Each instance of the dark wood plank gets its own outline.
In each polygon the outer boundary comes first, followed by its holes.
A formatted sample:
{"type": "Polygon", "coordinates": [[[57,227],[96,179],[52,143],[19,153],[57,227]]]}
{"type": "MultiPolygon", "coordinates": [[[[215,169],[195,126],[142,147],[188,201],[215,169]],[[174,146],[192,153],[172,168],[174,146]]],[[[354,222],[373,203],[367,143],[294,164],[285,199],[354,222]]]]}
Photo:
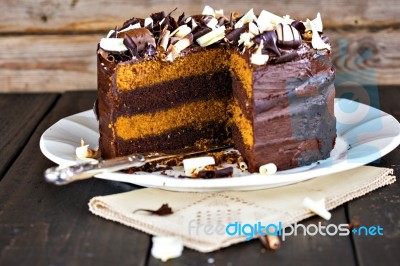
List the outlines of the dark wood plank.
{"type": "Polygon", "coordinates": [[[0,180],[4,173],[10,166],[18,154],[23,148],[38,124],[51,107],[58,96],[55,94],[0,94],[0,122],[1,120],[0,134],[1,138],[0,143],[0,180]]]}
{"type": "MultiPolygon", "coordinates": [[[[0,37],[0,81],[2,85],[0,91],[7,92],[43,91],[52,92],[71,90],[83,90],[97,87],[97,76],[95,51],[98,42],[103,35],[96,33],[84,35],[48,35],[16,36],[0,37]],[[29,43],[29,53],[26,52],[26,43],[29,43]],[[9,47],[13,47],[11,53],[9,47]]],[[[385,29],[374,32],[364,29],[353,29],[349,31],[341,29],[331,29],[326,31],[332,43],[333,51],[333,62],[337,70],[338,78],[343,77],[348,85],[348,81],[358,82],[374,85],[400,84],[400,64],[398,58],[400,47],[396,44],[400,42],[400,29],[385,29]]]]}
{"type": "Polygon", "coordinates": [[[55,164],[44,158],[39,149],[39,140],[41,135],[48,127],[61,118],[85,110],[90,109],[95,98],[95,92],[85,93],[67,93],[61,97],[54,108],[37,128],[22,152],[0,183],[0,265],[69,265],[141,265],[145,263],[150,238],[145,234],[115,223],[96,217],[89,212],[87,204],[91,197],[110,194],[121,192],[121,188],[108,181],[90,180],[63,187],[56,187],[45,183],[42,171],[55,164]]]}
{"type": "MultiPolygon", "coordinates": [[[[244,242],[218,251],[204,254],[189,249],[185,249],[182,256],[171,261],[171,265],[190,265],[194,266],[201,265],[292,265],[295,261],[295,265],[354,265],[355,261],[352,248],[351,240],[349,237],[337,236],[310,236],[299,235],[295,236],[288,236],[286,240],[281,242],[281,248],[276,251],[266,250],[257,238],[248,242],[244,242]]],[[[328,222],[320,218],[314,217],[308,219],[303,222],[304,225],[314,224],[318,225],[320,221],[322,225],[347,223],[344,207],[342,206],[332,211],[332,219],[328,222]]],[[[165,265],[160,261],[150,256],[148,264],[153,266],[160,265],[165,265]]]]}
{"type": "Polygon", "coordinates": [[[294,18],[313,19],[317,12],[321,12],[326,26],[351,25],[386,25],[398,22],[398,16],[400,9],[397,0],[387,0],[384,5],[372,0],[358,0],[345,2],[346,7],[333,1],[324,0],[302,1],[284,1],[266,2],[262,0],[254,0],[250,2],[224,0],[216,2],[182,0],[178,1],[167,0],[163,1],[149,1],[141,0],[133,2],[128,0],[98,2],[94,0],[76,0],[66,1],[50,0],[37,2],[28,0],[5,0],[0,2],[0,10],[4,10],[0,19],[0,32],[34,32],[55,31],[53,32],[88,30],[104,30],[119,24],[133,16],[146,18],[153,12],[164,11],[168,13],[176,7],[180,8],[175,12],[176,16],[183,12],[189,15],[201,13],[205,5],[209,4],[217,9],[224,9],[226,15],[233,11],[246,12],[253,7],[257,13],[264,9],[282,16],[288,14],[294,18]]]}
{"type": "MultiPolygon", "coordinates": [[[[400,185],[398,181],[391,185],[372,192],[365,196],[354,200],[348,203],[348,213],[350,219],[358,218],[361,226],[382,226],[384,236],[371,236],[357,235],[353,236],[354,244],[358,261],[360,265],[398,265],[400,258],[400,227],[399,223],[400,219],[400,185]]],[[[380,90],[379,94],[381,109],[386,112],[393,115],[396,119],[400,120],[400,111],[398,101],[400,97],[400,89],[397,87],[390,87],[380,90]]],[[[377,166],[389,167],[394,169],[394,175],[399,176],[400,170],[400,147],[393,151],[381,159],[377,166]]]]}

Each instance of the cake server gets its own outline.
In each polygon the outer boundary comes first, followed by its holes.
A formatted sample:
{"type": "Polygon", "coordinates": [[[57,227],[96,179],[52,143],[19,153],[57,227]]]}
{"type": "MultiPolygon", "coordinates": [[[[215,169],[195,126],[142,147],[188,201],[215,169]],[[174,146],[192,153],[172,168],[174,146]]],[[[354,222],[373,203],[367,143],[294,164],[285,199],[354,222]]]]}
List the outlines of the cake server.
{"type": "Polygon", "coordinates": [[[45,181],[57,185],[65,185],[80,180],[88,179],[98,174],[109,173],[131,168],[140,167],[148,163],[178,157],[184,157],[219,151],[229,147],[218,147],[212,149],[200,151],[194,151],[182,150],[178,153],[162,154],[158,153],[136,154],[104,160],[94,160],[70,166],[57,166],[49,168],[44,172],[45,181]]]}

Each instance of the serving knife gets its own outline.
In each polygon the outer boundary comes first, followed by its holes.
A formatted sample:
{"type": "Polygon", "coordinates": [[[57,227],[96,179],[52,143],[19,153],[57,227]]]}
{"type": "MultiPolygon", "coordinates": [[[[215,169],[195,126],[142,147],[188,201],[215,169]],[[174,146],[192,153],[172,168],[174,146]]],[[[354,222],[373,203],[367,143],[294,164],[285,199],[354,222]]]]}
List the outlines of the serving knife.
{"type": "Polygon", "coordinates": [[[57,166],[49,168],[44,172],[45,180],[49,183],[57,185],[65,185],[80,180],[88,179],[96,175],[106,173],[110,173],[130,168],[135,168],[140,167],[148,163],[174,158],[205,154],[207,153],[220,151],[229,148],[225,146],[223,147],[218,147],[206,150],[196,151],[184,149],[174,153],[158,153],[136,154],[104,160],[103,159],[95,160],[69,166],[57,166]]]}

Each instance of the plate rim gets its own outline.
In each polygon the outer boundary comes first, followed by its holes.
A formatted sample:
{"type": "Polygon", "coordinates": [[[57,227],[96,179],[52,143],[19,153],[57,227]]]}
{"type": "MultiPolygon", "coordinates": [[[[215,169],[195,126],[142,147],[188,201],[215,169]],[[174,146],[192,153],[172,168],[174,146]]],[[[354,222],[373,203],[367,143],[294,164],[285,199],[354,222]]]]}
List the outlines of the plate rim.
{"type": "MultiPolygon", "coordinates": [[[[217,191],[242,190],[256,190],[288,185],[331,174],[345,171],[356,168],[374,161],[384,156],[396,148],[400,143],[400,133],[391,138],[390,142],[380,150],[380,155],[358,162],[349,163],[346,159],[333,166],[319,169],[325,169],[325,173],[321,174],[311,171],[313,167],[302,172],[295,172],[295,173],[271,175],[268,176],[255,173],[249,175],[236,177],[212,179],[184,179],[158,175],[150,173],[145,175],[137,174],[128,174],[119,172],[96,175],[96,178],[130,183],[141,186],[176,191],[200,192],[217,191]],[[279,178],[279,181],[274,181],[273,177],[279,178]],[[246,179],[243,185],[243,179],[246,179]],[[223,182],[229,180],[229,182],[223,182]]],[[[61,165],[71,165],[78,162],[57,157],[48,150],[46,146],[46,137],[50,131],[60,125],[63,121],[80,116],[92,119],[96,119],[91,109],[62,118],[44,131],[39,142],[40,149],[44,156],[55,163],[61,165]]],[[[400,124],[395,117],[376,108],[344,98],[335,98],[335,105],[342,101],[347,101],[363,105],[363,108],[373,108],[375,112],[379,110],[379,116],[372,119],[371,120],[388,116],[387,118],[397,122],[397,127],[400,132],[400,124]]],[[[370,121],[368,120],[348,129],[343,133],[345,134],[370,121]]]]}

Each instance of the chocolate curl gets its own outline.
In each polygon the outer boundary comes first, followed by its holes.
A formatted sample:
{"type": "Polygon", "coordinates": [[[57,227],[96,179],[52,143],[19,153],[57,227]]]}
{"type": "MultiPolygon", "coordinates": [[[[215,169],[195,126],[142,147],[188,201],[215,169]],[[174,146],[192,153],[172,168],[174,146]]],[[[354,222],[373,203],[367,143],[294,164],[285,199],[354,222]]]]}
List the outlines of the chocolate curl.
{"type": "Polygon", "coordinates": [[[298,20],[294,20],[291,24],[292,27],[296,28],[299,32],[300,34],[304,34],[306,29],[303,23],[304,22],[302,22],[298,20]]]}
{"type": "Polygon", "coordinates": [[[230,43],[233,44],[237,45],[240,38],[240,35],[245,32],[248,27],[243,26],[243,27],[235,29],[234,29],[226,35],[225,39],[230,43]]]}
{"type": "Polygon", "coordinates": [[[277,35],[275,31],[274,30],[268,31],[267,31],[255,37],[253,40],[255,43],[260,44],[263,40],[264,48],[273,52],[279,56],[281,56],[281,54],[276,44],[277,40],[277,35]]]}
{"type": "Polygon", "coordinates": [[[294,52],[289,53],[279,57],[280,58],[277,58],[275,62],[276,64],[281,63],[282,63],[294,60],[295,58],[299,56],[300,55],[296,52],[298,51],[294,51],[294,52]]]}
{"type": "Polygon", "coordinates": [[[137,46],[136,45],[132,38],[128,35],[125,35],[124,38],[123,43],[128,49],[133,57],[139,58],[140,56],[138,52],[137,46]]]}

